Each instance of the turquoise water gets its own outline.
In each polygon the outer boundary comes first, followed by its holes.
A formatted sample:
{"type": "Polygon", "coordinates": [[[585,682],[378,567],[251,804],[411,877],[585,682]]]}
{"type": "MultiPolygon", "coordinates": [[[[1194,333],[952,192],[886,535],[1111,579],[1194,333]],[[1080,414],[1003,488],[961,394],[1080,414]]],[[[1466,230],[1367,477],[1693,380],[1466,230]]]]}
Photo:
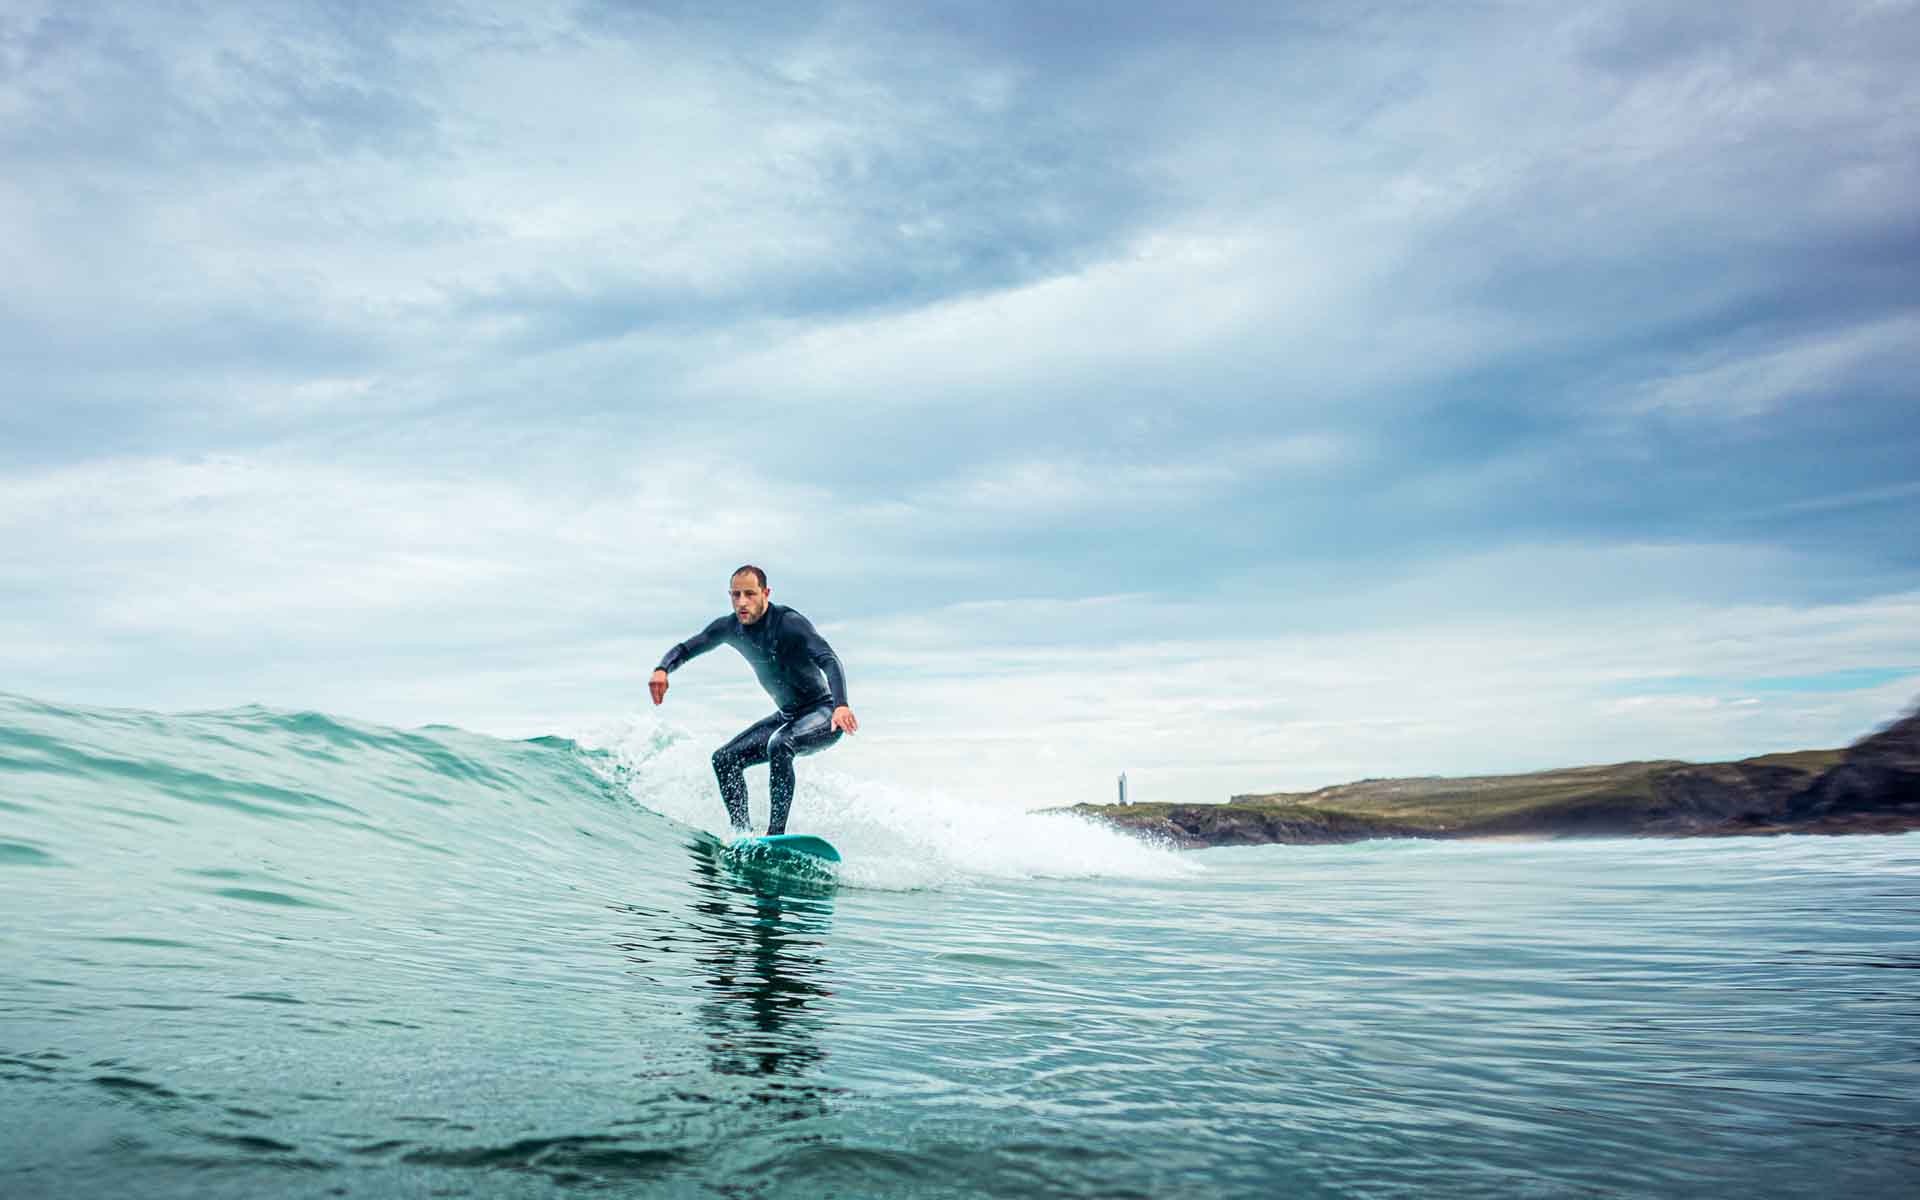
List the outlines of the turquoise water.
{"type": "Polygon", "coordinates": [[[61,707],[0,695],[0,1189],[2,1196],[1366,1196],[1909,1196],[1920,1193],[1920,838],[1372,844],[1170,853],[1073,821],[888,790],[807,761],[795,823],[847,852],[837,880],[780,879],[738,868],[707,825],[719,815],[697,739],[638,722],[588,740],[501,741],[442,728],[403,732],[326,716],[251,709],[183,716],[61,707]]]}

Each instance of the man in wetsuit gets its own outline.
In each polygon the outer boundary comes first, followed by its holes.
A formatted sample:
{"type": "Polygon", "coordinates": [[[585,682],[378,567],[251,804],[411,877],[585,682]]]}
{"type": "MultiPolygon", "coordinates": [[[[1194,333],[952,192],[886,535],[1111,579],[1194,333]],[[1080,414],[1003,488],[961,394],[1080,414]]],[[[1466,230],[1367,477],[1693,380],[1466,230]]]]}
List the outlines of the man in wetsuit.
{"type": "Polygon", "coordinates": [[[822,751],[859,726],[847,702],[843,671],[832,649],[803,615],[785,606],[771,604],[764,570],[748,564],[735,571],[728,586],[734,614],[717,619],[695,636],[670,648],[650,677],[649,686],[654,704],[660,705],[667,690],[669,673],[693,658],[724,643],[733,645],[749,662],[760,682],[779,707],[777,712],[750,726],[714,753],[712,761],[730,821],[735,832],[750,832],[745,767],[765,762],[770,766],[771,803],[768,835],[784,833],[795,786],[793,758],[822,751]]]}

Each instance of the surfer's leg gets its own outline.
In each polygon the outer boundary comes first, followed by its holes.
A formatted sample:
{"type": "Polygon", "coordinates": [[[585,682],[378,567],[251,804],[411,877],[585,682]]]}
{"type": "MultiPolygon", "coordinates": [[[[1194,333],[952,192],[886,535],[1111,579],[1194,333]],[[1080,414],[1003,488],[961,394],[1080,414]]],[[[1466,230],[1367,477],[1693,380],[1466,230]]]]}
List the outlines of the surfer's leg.
{"type": "Polygon", "coordinates": [[[808,711],[776,729],[769,738],[767,749],[770,774],[770,809],[769,836],[784,833],[795,786],[793,760],[798,755],[812,754],[836,743],[843,734],[831,726],[832,707],[822,706],[808,711]]]}
{"type": "Polygon", "coordinates": [[[771,734],[783,724],[782,714],[774,713],[749,727],[713,753],[712,760],[720,791],[732,828],[736,831],[750,830],[747,786],[744,774],[744,767],[768,761],[768,744],[771,734]]]}

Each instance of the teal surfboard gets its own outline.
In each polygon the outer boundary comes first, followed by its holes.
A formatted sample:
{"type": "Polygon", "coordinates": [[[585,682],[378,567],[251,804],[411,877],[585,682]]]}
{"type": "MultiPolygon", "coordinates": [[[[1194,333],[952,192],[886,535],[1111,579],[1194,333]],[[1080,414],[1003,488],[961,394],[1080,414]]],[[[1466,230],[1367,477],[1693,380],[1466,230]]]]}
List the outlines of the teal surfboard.
{"type": "Polygon", "coordinates": [[[841,854],[825,839],[815,835],[799,834],[774,835],[745,837],[737,840],[731,845],[742,848],[761,848],[774,853],[803,855],[833,863],[841,862],[841,854]]]}

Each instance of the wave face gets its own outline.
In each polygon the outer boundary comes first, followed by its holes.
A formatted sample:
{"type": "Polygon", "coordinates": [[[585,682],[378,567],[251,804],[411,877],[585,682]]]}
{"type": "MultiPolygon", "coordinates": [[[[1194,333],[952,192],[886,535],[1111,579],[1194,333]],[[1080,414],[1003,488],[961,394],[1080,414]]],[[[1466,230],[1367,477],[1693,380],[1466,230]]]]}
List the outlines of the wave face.
{"type": "Polygon", "coordinates": [[[1910,1195],[1920,1170],[1912,1063],[1920,1060],[1920,837],[1494,844],[1385,842],[1172,854],[1063,817],[1004,813],[962,797],[902,794],[836,770],[830,756],[803,761],[794,828],[827,835],[848,857],[835,880],[777,874],[740,863],[716,835],[722,816],[702,743],[638,718],[581,737],[510,742],[444,728],[401,731],[317,714],[249,709],[173,716],[0,699],[0,1196],[916,1196],[1910,1195]]]}
{"type": "MultiPolygon", "coordinates": [[[[0,1194],[6,1172],[48,1185],[135,1171],[147,1193],[261,1195],[264,1180],[361,1169],[470,1180],[473,1171],[556,1187],[572,1179],[682,1181],[713,1168],[694,1147],[730,1144],[778,1114],[818,1115],[822,1091],[793,1081],[820,1053],[809,1033],[836,894],[858,889],[912,891],[1035,877],[1191,874],[1181,860],[1067,816],[1033,817],[891,794],[805,762],[794,828],[826,834],[849,855],[836,888],[804,890],[733,871],[718,837],[724,823],[706,754],[682,733],[636,720],[610,726],[603,746],[552,738],[508,742],[440,726],[404,732],[318,713],[250,708],[180,715],[61,706],[0,694],[0,903],[8,916],[0,994],[0,1194]]],[[[752,774],[756,803],[765,805],[765,768],[752,774]]]]}

